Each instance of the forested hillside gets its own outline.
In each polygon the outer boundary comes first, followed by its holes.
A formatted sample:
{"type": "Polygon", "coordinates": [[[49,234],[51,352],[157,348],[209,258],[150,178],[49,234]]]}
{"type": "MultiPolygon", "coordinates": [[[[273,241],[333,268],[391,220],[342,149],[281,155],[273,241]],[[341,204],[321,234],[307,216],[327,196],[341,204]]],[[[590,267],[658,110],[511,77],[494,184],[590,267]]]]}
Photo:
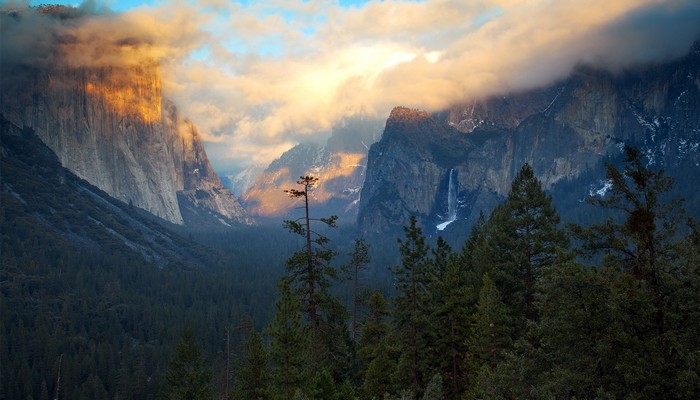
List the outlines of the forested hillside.
{"type": "MultiPolygon", "coordinates": [[[[0,397],[7,399],[169,399],[192,398],[271,399],[654,398],[697,398],[700,394],[700,298],[700,232],[696,223],[685,217],[682,201],[674,199],[671,178],[649,167],[640,151],[628,147],[623,167],[607,166],[608,190],[588,200],[607,218],[587,227],[561,222],[552,201],[527,163],[516,176],[507,199],[488,216],[482,216],[464,242],[453,249],[444,239],[426,237],[413,217],[398,242],[355,238],[348,227],[336,227],[336,217],[316,215],[313,208],[302,208],[300,216],[275,227],[242,228],[183,238],[68,173],[30,132],[4,125],[2,149],[2,309],[0,397]]],[[[318,180],[306,176],[286,194],[304,201],[318,180]]]]}
{"type": "Polygon", "coordinates": [[[169,230],[153,216],[112,198],[62,167],[53,152],[41,143],[30,129],[20,129],[2,119],[0,149],[1,196],[0,211],[0,399],[53,399],[157,398],[164,386],[164,375],[178,338],[184,327],[190,326],[204,344],[202,348],[208,360],[216,364],[225,364],[226,330],[230,331],[231,346],[235,349],[245,332],[253,329],[253,320],[261,327],[272,315],[274,302],[270,294],[283,266],[277,261],[283,259],[291,247],[285,244],[286,234],[278,229],[252,228],[244,233],[231,229],[228,234],[218,233],[218,243],[205,245],[169,230]],[[244,235],[247,246],[237,246],[244,235]],[[270,239],[279,245],[270,249],[270,239]]]}
{"type": "MultiPolygon", "coordinates": [[[[482,216],[461,248],[454,251],[442,238],[430,245],[414,218],[404,228],[405,235],[397,241],[401,262],[390,267],[394,282],[389,296],[379,291],[342,302],[332,294],[331,285],[338,279],[348,279],[361,294],[362,283],[355,280],[368,265],[368,244],[359,238],[341,272],[331,267],[334,254],[328,238],[317,229],[335,224],[335,218],[305,218],[285,222],[287,229],[308,239],[287,261],[287,274],[279,281],[275,315],[266,329],[248,336],[243,359],[234,372],[230,396],[239,399],[308,399],[621,398],[697,398],[700,394],[699,363],[700,319],[700,232],[696,223],[686,218],[680,200],[667,198],[673,182],[661,171],[649,170],[640,151],[627,147],[624,168],[607,167],[608,194],[589,199],[592,204],[605,210],[609,217],[597,225],[581,226],[563,223],[530,166],[526,163],[514,179],[508,198],[487,217],[482,216]]],[[[200,366],[188,375],[196,388],[210,396],[206,362],[183,351],[197,346],[190,334],[184,333],[177,361],[197,359],[200,366]]],[[[296,197],[305,197],[316,180],[303,176],[299,188],[289,192],[296,197]]],[[[186,390],[182,378],[170,380],[166,387],[171,395],[186,390]]]]}

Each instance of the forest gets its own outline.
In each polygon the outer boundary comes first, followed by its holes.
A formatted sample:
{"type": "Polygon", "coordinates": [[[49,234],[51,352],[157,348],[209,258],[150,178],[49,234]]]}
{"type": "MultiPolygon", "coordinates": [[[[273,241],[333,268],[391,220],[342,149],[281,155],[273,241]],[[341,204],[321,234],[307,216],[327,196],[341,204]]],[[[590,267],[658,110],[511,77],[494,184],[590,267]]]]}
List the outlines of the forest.
{"type": "MultiPolygon", "coordinates": [[[[639,150],[627,147],[624,166],[607,165],[608,194],[588,200],[605,213],[606,219],[587,226],[563,222],[528,164],[516,175],[507,199],[488,215],[482,215],[459,249],[442,239],[426,237],[414,216],[394,243],[352,236],[350,228],[337,226],[335,216],[317,216],[307,202],[302,216],[274,229],[268,227],[193,239],[211,246],[209,266],[157,267],[127,256],[83,253],[38,229],[2,227],[2,311],[0,399],[466,399],[700,399],[700,225],[685,213],[682,199],[670,198],[674,182],[662,171],[647,167],[639,150]]],[[[306,200],[317,178],[306,176],[285,194],[306,200]]]]}

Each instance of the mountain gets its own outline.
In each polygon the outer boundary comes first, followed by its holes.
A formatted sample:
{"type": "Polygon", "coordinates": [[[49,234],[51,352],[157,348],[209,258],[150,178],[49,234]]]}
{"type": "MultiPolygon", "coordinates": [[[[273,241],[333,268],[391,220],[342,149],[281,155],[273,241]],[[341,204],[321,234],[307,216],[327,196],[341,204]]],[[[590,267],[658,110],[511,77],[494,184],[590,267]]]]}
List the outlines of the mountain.
{"type": "Polygon", "coordinates": [[[450,229],[447,225],[470,226],[481,211],[487,213],[507,195],[511,182],[524,163],[530,164],[546,190],[550,191],[562,216],[574,219],[581,216],[583,200],[590,195],[604,195],[606,186],[604,162],[619,162],[623,145],[635,146],[643,150],[650,165],[665,168],[676,180],[678,190],[697,211],[700,164],[700,44],[696,43],[686,57],[666,64],[639,66],[616,73],[584,66],[577,67],[569,77],[546,88],[524,93],[495,97],[460,105],[441,113],[434,114],[398,107],[392,111],[381,139],[370,148],[358,216],[359,230],[364,233],[396,232],[415,214],[428,232],[450,229]]]}
{"type": "Polygon", "coordinates": [[[111,197],[106,193],[62,166],[54,152],[42,143],[31,128],[20,128],[0,116],[1,196],[3,251],[7,257],[27,247],[26,241],[45,246],[44,250],[58,254],[67,254],[70,250],[102,254],[106,257],[116,254],[159,266],[173,265],[190,267],[211,263],[209,252],[163,227],[163,223],[156,220],[152,215],[111,197]]]}
{"type": "Polygon", "coordinates": [[[369,146],[376,141],[381,131],[381,121],[372,118],[354,117],[344,120],[332,129],[332,133],[324,145],[313,143],[302,143],[285,152],[281,157],[274,161],[255,179],[255,183],[240,197],[244,206],[251,215],[258,217],[277,217],[286,215],[300,205],[286,196],[283,191],[295,187],[300,176],[311,175],[319,178],[319,183],[314,189],[310,198],[317,215],[338,215],[342,220],[355,221],[360,192],[364,180],[366,157],[369,146]]]}
{"type": "Polygon", "coordinates": [[[252,187],[258,175],[264,171],[266,167],[263,165],[259,165],[255,164],[247,167],[240,172],[229,174],[225,174],[222,177],[222,183],[236,195],[241,196],[252,187]]]}
{"type": "MultiPolygon", "coordinates": [[[[47,45],[30,56],[14,57],[11,46],[3,52],[0,88],[0,104],[3,116],[16,126],[30,128],[57,156],[63,166],[113,197],[148,211],[159,217],[176,224],[196,225],[206,221],[213,224],[252,223],[251,219],[230,191],[224,188],[207,158],[202,141],[194,124],[182,116],[174,105],[163,96],[159,65],[145,55],[133,62],[99,58],[100,54],[85,55],[88,60],[78,60],[66,48],[79,47],[81,39],[58,28],[68,26],[63,22],[48,33],[42,30],[28,31],[23,25],[24,19],[41,18],[45,25],[69,19],[71,28],[80,27],[83,19],[79,12],[68,13],[61,11],[74,9],[55,7],[2,14],[3,36],[15,40],[17,35],[46,35],[47,45]]],[[[134,39],[110,44],[118,49],[101,49],[105,52],[127,49],[137,51],[140,43],[134,39]]]]}

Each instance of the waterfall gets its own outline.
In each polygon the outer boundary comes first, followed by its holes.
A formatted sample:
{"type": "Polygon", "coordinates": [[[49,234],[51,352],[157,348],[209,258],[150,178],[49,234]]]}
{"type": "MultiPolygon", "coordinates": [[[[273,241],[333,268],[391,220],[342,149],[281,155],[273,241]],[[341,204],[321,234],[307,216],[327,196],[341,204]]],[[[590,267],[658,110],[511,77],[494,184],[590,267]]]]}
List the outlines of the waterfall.
{"type": "Polygon", "coordinates": [[[457,207],[458,203],[457,198],[457,183],[454,172],[454,168],[450,169],[448,182],[447,205],[447,213],[446,220],[436,226],[437,230],[441,231],[448,225],[453,222],[457,219],[457,207]]]}
{"type": "Polygon", "coordinates": [[[448,207],[448,212],[447,219],[451,221],[455,221],[457,214],[457,189],[456,185],[457,183],[454,178],[454,169],[451,169],[449,174],[448,193],[447,203],[448,207]]]}

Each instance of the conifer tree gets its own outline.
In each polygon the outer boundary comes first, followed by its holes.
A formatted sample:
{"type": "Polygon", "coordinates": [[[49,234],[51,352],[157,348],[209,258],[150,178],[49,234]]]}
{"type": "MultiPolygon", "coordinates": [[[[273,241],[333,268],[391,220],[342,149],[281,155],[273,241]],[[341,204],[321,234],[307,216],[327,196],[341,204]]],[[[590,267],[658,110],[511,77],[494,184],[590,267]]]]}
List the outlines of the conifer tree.
{"type": "Polygon", "coordinates": [[[558,251],[568,246],[566,234],[557,227],[560,218],[551,202],[551,197],[544,192],[531,167],[526,162],[514,180],[506,202],[495,209],[488,221],[487,245],[493,257],[493,264],[488,271],[492,278],[507,297],[503,300],[512,308],[520,330],[525,326],[525,320],[535,320],[537,313],[534,304],[536,283],[540,277],[542,268],[553,263],[558,251]]]}
{"type": "Polygon", "coordinates": [[[421,228],[417,224],[416,216],[411,216],[410,225],[404,227],[405,239],[398,239],[400,247],[401,259],[401,264],[393,269],[397,294],[394,301],[393,321],[397,336],[400,355],[396,375],[398,384],[404,387],[408,387],[416,391],[422,390],[426,379],[431,376],[430,355],[429,357],[432,330],[430,325],[431,307],[431,297],[429,289],[435,277],[433,265],[428,258],[429,248],[426,244],[421,228]]]}
{"type": "Polygon", "coordinates": [[[237,373],[236,399],[245,399],[258,400],[270,399],[270,394],[269,381],[270,379],[268,367],[267,353],[263,343],[261,335],[256,332],[252,332],[249,336],[245,346],[245,354],[237,373]]]}
{"type": "Polygon", "coordinates": [[[336,278],[336,272],[329,264],[330,260],[335,256],[335,252],[325,247],[330,239],[312,228],[312,222],[318,222],[329,227],[336,227],[337,216],[332,216],[328,218],[314,218],[310,217],[309,197],[319,179],[311,176],[303,176],[296,182],[302,188],[285,190],[291,198],[302,198],[304,202],[304,216],[295,220],[285,220],[284,225],[289,231],[305,238],[305,244],[302,250],[295,252],[287,261],[287,272],[301,299],[303,306],[303,310],[307,313],[311,334],[316,334],[319,328],[320,309],[328,296],[329,278],[336,278]]]}
{"type": "Polygon", "coordinates": [[[435,374],[428,383],[424,392],[423,396],[420,400],[444,400],[443,385],[442,376],[439,374],[435,374]]]}
{"type": "Polygon", "coordinates": [[[308,371],[309,363],[309,352],[308,331],[301,321],[301,314],[299,308],[299,302],[292,291],[287,279],[283,278],[279,285],[279,298],[276,304],[276,312],[268,328],[267,333],[270,338],[270,348],[271,380],[274,386],[275,398],[284,399],[291,399],[299,389],[303,388],[309,375],[308,371]]]}
{"type": "Polygon", "coordinates": [[[167,386],[165,394],[165,398],[173,400],[189,400],[212,399],[211,371],[206,367],[206,361],[202,355],[194,337],[193,332],[189,329],[185,329],[182,334],[179,342],[176,347],[176,352],[175,356],[171,361],[166,372],[166,378],[167,386]]]}
{"type": "Polygon", "coordinates": [[[467,352],[466,343],[464,339],[469,333],[469,316],[471,312],[472,288],[467,282],[466,272],[456,256],[450,256],[447,261],[445,268],[440,274],[433,287],[434,309],[433,322],[435,330],[439,332],[435,343],[439,366],[445,378],[445,390],[448,398],[458,398],[464,387],[464,358],[467,352]]]}
{"type": "Polygon", "coordinates": [[[389,305],[381,294],[375,291],[370,296],[368,300],[367,305],[369,316],[365,320],[361,330],[361,345],[358,354],[365,359],[370,359],[375,356],[379,348],[384,345],[384,341],[389,331],[389,326],[385,319],[389,314],[387,309],[389,305]]]}
{"type": "Polygon", "coordinates": [[[391,350],[387,341],[389,326],[385,320],[388,315],[388,304],[382,295],[378,292],[373,292],[368,301],[369,316],[363,324],[361,332],[361,346],[357,352],[365,367],[362,388],[362,392],[367,399],[380,398],[386,393],[390,392],[392,387],[391,377],[396,365],[391,357],[391,350]]]}
{"type": "Polygon", "coordinates": [[[501,360],[505,351],[511,348],[512,340],[512,330],[506,306],[502,301],[500,292],[488,274],[484,274],[475,313],[473,317],[471,333],[468,337],[468,347],[473,361],[479,366],[486,365],[492,369],[501,360]]]}
{"type": "Polygon", "coordinates": [[[616,397],[667,398],[686,398],[700,394],[700,385],[696,381],[698,360],[691,349],[697,345],[697,329],[689,321],[697,321],[696,312],[690,310],[699,306],[697,295],[688,295],[687,288],[697,289],[697,267],[690,263],[682,245],[690,242],[678,239],[677,231],[684,216],[680,199],[664,201],[673,181],[663,170],[653,171],[643,162],[644,155],[637,149],[626,147],[623,171],[607,163],[607,177],[611,187],[608,197],[593,199],[593,203],[616,212],[604,222],[586,229],[574,226],[574,232],[582,242],[585,255],[602,255],[602,268],[609,296],[605,301],[605,310],[610,323],[605,325],[604,336],[599,340],[598,349],[605,343],[604,351],[598,351],[597,356],[606,368],[596,370],[596,379],[608,393],[616,397]]]}
{"type": "Polygon", "coordinates": [[[351,324],[350,329],[352,342],[357,343],[357,312],[359,289],[359,276],[362,270],[370,263],[369,248],[364,238],[356,238],[354,241],[353,251],[349,254],[351,258],[350,263],[342,267],[342,271],[347,275],[346,278],[352,281],[353,286],[351,300],[351,324]]]}

